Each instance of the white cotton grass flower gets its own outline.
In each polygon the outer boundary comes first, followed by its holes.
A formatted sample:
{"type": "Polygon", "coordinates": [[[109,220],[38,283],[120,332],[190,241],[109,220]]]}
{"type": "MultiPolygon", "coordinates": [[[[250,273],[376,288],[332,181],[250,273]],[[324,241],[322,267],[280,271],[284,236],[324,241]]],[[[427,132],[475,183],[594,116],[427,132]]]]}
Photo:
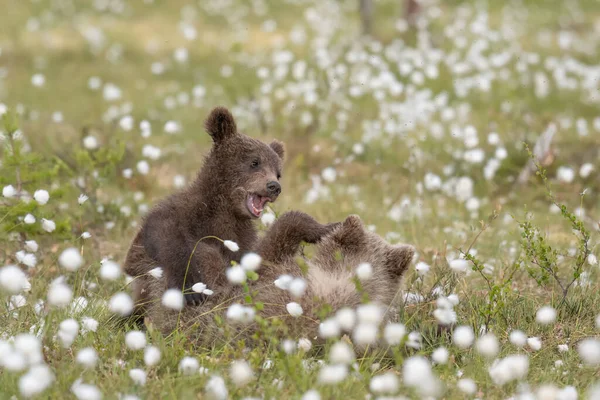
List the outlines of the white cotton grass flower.
{"type": "Polygon", "coordinates": [[[527,376],[529,368],[529,356],[522,354],[507,355],[505,358],[496,360],[488,369],[489,374],[495,385],[503,385],[513,381],[523,379],[527,376]]]}
{"type": "Polygon", "coordinates": [[[324,181],[331,183],[335,181],[337,176],[337,174],[336,170],[332,167],[327,167],[322,171],[321,175],[324,181]]]}
{"type": "Polygon", "coordinates": [[[52,384],[55,379],[54,374],[48,366],[44,364],[36,364],[31,367],[28,372],[23,375],[19,378],[18,385],[20,394],[25,398],[33,397],[42,393],[52,384]]]}
{"type": "Polygon", "coordinates": [[[50,233],[51,233],[56,229],[56,225],[54,221],[46,219],[42,219],[42,229],[47,232],[50,233]]]}
{"type": "Polygon", "coordinates": [[[594,266],[598,265],[598,260],[595,254],[589,254],[587,258],[587,261],[589,265],[594,266]]]}
{"type": "Polygon", "coordinates": [[[322,384],[338,384],[346,378],[348,374],[348,366],[341,364],[336,364],[332,365],[324,364],[321,368],[318,375],[318,381],[322,384]]]}
{"type": "Polygon", "coordinates": [[[562,182],[567,183],[572,183],[575,177],[575,171],[573,168],[569,167],[561,166],[562,167],[558,167],[556,174],[557,174],[557,179],[562,182]]]}
{"type": "Polygon", "coordinates": [[[37,252],[39,248],[39,247],[38,243],[34,240],[29,240],[25,241],[25,249],[28,251],[33,252],[37,252]]]}
{"type": "Polygon", "coordinates": [[[160,360],[161,356],[161,353],[159,348],[155,346],[149,346],[144,349],[144,362],[147,367],[152,367],[158,364],[160,360]]]}
{"type": "Polygon", "coordinates": [[[198,373],[200,367],[199,363],[197,359],[189,356],[184,356],[179,364],[178,369],[181,374],[189,376],[189,375],[193,375],[198,373]]]}
{"type": "Polygon", "coordinates": [[[246,277],[246,272],[241,266],[237,265],[231,267],[226,270],[226,275],[229,282],[235,285],[240,285],[246,282],[247,276],[246,277]]]}
{"type": "Polygon", "coordinates": [[[298,349],[302,350],[302,351],[306,352],[310,351],[312,347],[312,343],[309,339],[305,338],[300,338],[297,345],[298,349]]]}
{"type": "Polygon", "coordinates": [[[90,317],[83,317],[82,320],[82,333],[88,332],[96,332],[98,328],[99,324],[98,321],[90,317]]]}
{"type": "Polygon", "coordinates": [[[77,354],[76,358],[76,362],[81,365],[88,369],[92,369],[96,366],[98,359],[97,353],[93,347],[87,347],[80,350],[77,354]]]}
{"type": "Polygon", "coordinates": [[[301,400],[321,400],[321,396],[317,390],[311,389],[304,393],[302,397],[301,396],[301,400]]]}
{"type": "Polygon", "coordinates": [[[354,330],[352,337],[353,338],[353,342],[361,346],[373,344],[377,341],[378,330],[378,326],[374,324],[370,323],[359,323],[354,330]]]}
{"type": "Polygon", "coordinates": [[[388,372],[372,377],[370,381],[369,387],[372,392],[378,394],[393,394],[397,392],[400,387],[400,383],[397,375],[392,372],[388,372]]]}
{"type": "Polygon", "coordinates": [[[295,350],[297,349],[295,340],[287,339],[282,341],[281,348],[287,355],[292,354],[297,351],[295,350]]]}
{"type": "Polygon", "coordinates": [[[224,240],[223,243],[226,248],[233,252],[235,252],[239,251],[239,246],[236,242],[229,240],[224,240]]]}
{"type": "Polygon", "coordinates": [[[449,358],[449,352],[446,348],[442,346],[433,351],[431,358],[436,364],[442,365],[447,363],[449,358]]]}
{"type": "Polygon", "coordinates": [[[142,175],[147,175],[150,171],[150,167],[149,163],[145,160],[140,160],[136,165],[136,170],[142,175]]]}
{"type": "Polygon", "coordinates": [[[469,263],[467,260],[463,259],[455,259],[449,262],[449,264],[450,268],[455,272],[460,273],[464,273],[468,271],[469,263]]]}
{"type": "Polygon", "coordinates": [[[384,329],[383,336],[387,343],[391,346],[399,345],[402,341],[406,335],[406,329],[404,325],[399,323],[388,323],[384,329]]]}
{"type": "Polygon", "coordinates": [[[408,338],[405,344],[407,347],[412,348],[417,350],[421,349],[422,345],[422,338],[420,333],[416,331],[414,331],[409,333],[408,338]]]}
{"type": "Polygon", "coordinates": [[[228,399],[228,392],[227,387],[223,378],[215,375],[210,378],[206,384],[204,389],[205,391],[205,398],[208,400],[224,400],[228,399]]]}
{"type": "Polygon", "coordinates": [[[286,305],[286,309],[291,316],[296,318],[302,315],[303,314],[303,310],[300,304],[299,304],[295,302],[291,302],[286,305]]]}
{"type": "Polygon", "coordinates": [[[405,360],[403,367],[403,379],[406,386],[414,389],[423,397],[435,396],[439,392],[441,387],[439,381],[433,374],[429,361],[424,356],[414,356],[405,360]]]}
{"type": "Polygon", "coordinates": [[[44,205],[48,202],[50,197],[48,191],[44,190],[36,190],[33,196],[36,201],[39,205],[44,205]]]}
{"type": "Polygon", "coordinates": [[[345,342],[339,341],[332,345],[329,354],[329,359],[332,364],[343,364],[350,365],[355,359],[355,355],[354,351],[350,345],[345,342]]]}
{"type": "MultiPolygon", "coordinates": [[[[30,333],[22,333],[17,335],[14,339],[14,349],[25,357],[26,361],[29,365],[33,365],[43,363],[44,357],[42,350],[42,344],[41,339],[34,335],[30,333]]],[[[2,361],[2,352],[0,349],[0,365],[2,361]]]]}
{"type": "Polygon", "coordinates": [[[79,324],[76,320],[72,319],[67,319],[62,321],[59,326],[58,337],[62,344],[63,348],[70,348],[76,337],[79,331],[79,324]]]}
{"type": "Polygon", "coordinates": [[[364,323],[377,325],[381,323],[383,319],[384,315],[384,309],[381,305],[374,303],[369,303],[365,304],[362,304],[357,307],[356,312],[359,323],[364,323]]]}
{"type": "Polygon", "coordinates": [[[80,237],[85,240],[91,238],[92,234],[86,231],[82,233],[80,237]]]}
{"type": "Polygon", "coordinates": [[[143,349],[146,345],[146,336],[144,332],[133,330],[126,333],[125,338],[125,343],[128,348],[135,351],[143,349]]]}
{"type": "Polygon", "coordinates": [[[48,304],[55,307],[61,308],[65,307],[69,305],[73,297],[73,292],[71,288],[66,284],[61,282],[53,282],[50,286],[47,295],[48,304]]]}
{"type": "Polygon", "coordinates": [[[80,253],[76,248],[72,247],[64,250],[61,254],[58,259],[59,265],[68,271],[75,271],[81,267],[84,262],[83,258],[80,253]]]}
{"type": "Polygon", "coordinates": [[[98,148],[99,146],[98,140],[95,136],[91,135],[89,135],[83,138],[83,147],[88,150],[94,150],[98,148]]]}
{"type": "Polygon", "coordinates": [[[580,357],[584,363],[584,364],[592,366],[600,366],[600,339],[594,338],[588,338],[583,340],[578,344],[577,349],[580,357]]]}
{"type": "Polygon", "coordinates": [[[100,277],[105,280],[110,281],[115,281],[120,277],[121,273],[121,268],[118,264],[113,261],[109,260],[103,260],[101,263],[100,273],[100,277]]]}
{"type": "Polygon", "coordinates": [[[500,350],[499,342],[495,335],[491,333],[487,333],[479,338],[476,343],[476,349],[478,353],[487,358],[492,358],[496,357],[500,350]]]}
{"type": "Polygon", "coordinates": [[[0,268],[0,288],[10,294],[17,294],[21,292],[26,288],[28,284],[27,275],[18,267],[14,265],[8,265],[0,268]]]}
{"type": "Polygon", "coordinates": [[[180,289],[171,288],[173,289],[168,289],[162,294],[161,304],[166,307],[170,309],[177,310],[182,310],[185,304],[184,297],[180,289]]]}
{"type": "Polygon", "coordinates": [[[542,306],[536,313],[536,322],[542,325],[548,325],[554,323],[556,320],[557,313],[555,309],[553,307],[549,306],[542,306]]]}
{"type": "Polygon", "coordinates": [[[147,376],[146,372],[142,369],[138,368],[134,368],[129,371],[129,375],[132,380],[136,385],[143,386],[146,384],[147,376]]]}
{"type": "Polygon", "coordinates": [[[17,193],[16,189],[11,185],[6,185],[8,186],[4,186],[2,192],[3,197],[7,198],[11,198],[15,196],[17,193]]]}
{"type": "Polygon", "coordinates": [[[418,262],[415,267],[415,269],[417,272],[419,276],[423,276],[427,274],[428,273],[430,269],[430,265],[424,262],[418,262]]]}
{"type": "Polygon", "coordinates": [[[342,330],[348,332],[352,331],[356,323],[356,315],[355,310],[349,307],[345,307],[338,310],[335,315],[335,319],[342,330]]]}
{"type": "Polygon", "coordinates": [[[280,289],[284,290],[288,290],[291,283],[294,279],[291,275],[285,274],[280,276],[274,281],[274,285],[280,289]]]}
{"type": "Polygon", "coordinates": [[[365,281],[370,280],[373,276],[373,269],[370,263],[360,263],[356,269],[356,274],[359,280],[364,282],[365,281]]]}
{"type": "Polygon", "coordinates": [[[557,350],[561,353],[567,352],[569,350],[569,346],[566,344],[560,344],[557,346],[557,350]]]}
{"type": "Polygon", "coordinates": [[[538,337],[531,337],[527,339],[527,344],[530,349],[534,351],[538,351],[540,350],[542,346],[542,342],[540,338],[538,337]]]}
{"type": "Polygon", "coordinates": [[[30,253],[26,253],[23,251],[18,251],[15,255],[18,261],[22,264],[30,268],[32,268],[36,266],[37,262],[37,258],[34,254],[30,253]]]}
{"type": "Polygon", "coordinates": [[[24,217],[23,222],[28,225],[34,224],[36,222],[36,218],[31,214],[29,213],[24,217]]]}
{"type": "Polygon", "coordinates": [[[133,310],[134,306],[134,302],[128,294],[123,292],[119,292],[111,297],[109,304],[109,308],[111,312],[118,314],[122,316],[126,316],[130,315],[133,310]]]}
{"type": "Polygon", "coordinates": [[[212,295],[213,293],[213,291],[207,288],[206,284],[200,282],[195,284],[191,287],[194,292],[208,295],[212,295]]]}
{"type": "Polygon", "coordinates": [[[329,318],[320,323],[319,328],[319,336],[325,339],[330,338],[338,337],[341,332],[340,327],[337,321],[333,318],[329,318]]]}
{"type": "Polygon", "coordinates": [[[83,205],[89,198],[88,196],[84,194],[80,194],[78,197],[78,203],[79,205],[83,205]]]}
{"type": "Polygon", "coordinates": [[[525,333],[519,330],[512,330],[509,336],[509,340],[512,344],[518,348],[523,348],[527,343],[527,337],[525,333]]]}
{"type": "Polygon", "coordinates": [[[159,267],[155,267],[148,272],[151,276],[157,279],[161,279],[163,276],[163,272],[164,274],[163,268],[159,267]]]}
{"type": "Polygon", "coordinates": [[[254,308],[247,306],[242,305],[238,303],[234,303],[228,307],[226,315],[227,319],[231,321],[243,324],[247,324],[253,321],[255,316],[255,312],[254,308]]]}
{"type": "Polygon", "coordinates": [[[274,213],[270,212],[266,212],[262,214],[261,219],[261,223],[266,227],[268,227],[272,225],[275,221],[276,217],[274,213]]]}
{"type": "Polygon", "coordinates": [[[240,263],[241,267],[246,271],[255,271],[259,268],[262,261],[262,259],[258,254],[254,253],[247,253],[241,258],[240,263]]]}
{"type": "Polygon", "coordinates": [[[229,375],[235,386],[240,387],[246,386],[250,382],[253,380],[254,376],[252,369],[248,363],[244,360],[236,360],[231,364],[229,371],[229,375]]]}
{"type": "Polygon", "coordinates": [[[470,347],[473,343],[474,339],[474,334],[473,330],[470,326],[466,326],[462,325],[464,326],[459,326],[455,329],[453,333],[452,340],[455,345],[456,346],[461,349],[466,349],[470,347]]]}
{"type": "Polygon", "coordinates": [[[475,394],[477,390],[477,386],[475,382],[471,379],[463,378],[464,379],[460,379],[457,383],[457,388],[462,392],[465,394],[469,395],[473,395],[475,394]]]}
{"type": "Polygon", "coordinates": [[[102,393],[95,385],[82,383],[81,379],[77,379],[71,387],[71,391],[78,400],[102,400],[102,393]]]}
{"type": "Polygon", "coordinates": [[[288,290],[291,295],[295,298],[301,298],[304,294],[306,290],[307,286],[307,285],[306,281],[302,278],[294,278],[289,284],[288,290]]]}
{"type": "Polygon", "coordinates": [[[1,362],[1,366],[6,370],[12,372],[16,372],[23,371],[27,366],[27,361],[25,356],[19,351],[15,350],[11,347],[11,348],[3,350],[4,354],[0,360],[1,362]]]}

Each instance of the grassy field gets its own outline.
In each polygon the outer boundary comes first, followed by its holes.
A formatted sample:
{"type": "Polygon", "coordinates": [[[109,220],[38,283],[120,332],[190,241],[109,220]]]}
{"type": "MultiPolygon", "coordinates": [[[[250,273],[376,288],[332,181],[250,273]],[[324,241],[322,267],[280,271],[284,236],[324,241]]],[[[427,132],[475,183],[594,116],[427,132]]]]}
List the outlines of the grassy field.
{"type": "Polygon", "coordinates": [[[600,399],[600,114],[600,3],[590,0],[453,1],[424,0],[416,28],[405,24],[399,0],[375,0],[373,36],[362,38],[356,0],[147,0],[141,1],[11,0],[0,3],[0,114],[4,114],[0,155],[0,266],[17,265],[31,285],[19,287],[19,272],[5,266],[0,275],[0,398],[166,398],[363,399],[367,398],[600,399]],[[113,294],[126,289],[126,276],[111,281],[100,277],[102,259],[122,263],[141,216],[158,200],[194,177],[211,142],[201,123],[215,104],[230,107],[242,132],[264,140],[284,140],[287,153],[281,198],[270,207],[277,214],[297,208],[324,222],[343,220],[348,214],[359,214],[366,225],[392,243],[411,243],[418,251],[403,288],[399,319],[411,334],[392,349],[394,357],[360,356],[338,383],[324,383],[321,362],[330,365],[331,343],[320,353],[284,352],[275,342],[255,349],[238,342],[206,352],[194,348],[181,333],[165,337],[154,331],[145,331],[146,343],[160,349],[160,362],[151,366],[141,349],[131,350],[124,337],[134,326],[111,313],[107,306],[113,294]],[[58,262],[65,249],[74,247],[84,260],[78,271],[68,271],[58,262]],[[518,180],[536,143],[549,145],[527,179],[518,180]],[[244,383],[245,367],[231,368],[233,360],[245,360],[254,375],[244,383]],[[182,370],[183,357],[193,357],[199,365],[182,370]],[[454,293],[459,301],[450,308],[444,299],[454,293]],[[226,395],[215,377],[222,377],[228,390],[226,395]],[[440,309],[450,321],[441,327],[440,309]],[[465,329],[474,332],[476,343],[471,343],[465,329]]]}

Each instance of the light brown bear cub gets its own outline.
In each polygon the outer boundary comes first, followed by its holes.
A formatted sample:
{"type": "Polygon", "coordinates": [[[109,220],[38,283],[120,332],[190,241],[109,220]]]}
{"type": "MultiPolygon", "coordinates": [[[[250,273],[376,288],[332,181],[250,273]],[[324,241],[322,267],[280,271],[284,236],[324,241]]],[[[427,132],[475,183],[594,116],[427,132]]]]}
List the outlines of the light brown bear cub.
{"type": "MultiPolygon", "coordinates": [[[[365,229],[359,217],[350,215],[343,223],[337,225],[316,244],[314,257],[308,263],[308,270],[305,274],[297,261],[303,230],[312,228],[316,221],[304,218],[305,214],[298,213],[304,221],[292,228],[285,219],[276,221],[258,246],[258,252],[264,260],[258,271],[259,279],[251,283],[251,290],[255,292],[254,301],[264,303],[264,308],[257,314],[266,319],[278,318],[284,321],[286,327],[280,336],[293,338],[306,337],[312,339],[317,338],[320,321],[318,311],[325,304],[329,304],[331,313],[346,307],[354,308],[363,302],[363,294],[358,291],[353,281],[356,267],[361,263],[370,263],[373,271],[372,278],[362,282],[362,287],[371,302],[377,302],[388,311],[398,298],[402,276],[412,260],[414,248],[408,245],[391,245],[376,234],[365,229]],[[287,291],[279,288],[273,282],[284,274],[304,278],[307,285],[303,296],[295,298],[287,291]],[[285,308],[289,302],[298,302],[304,311],[301,317],[292,317],[285,308]]],[[[215,293],[200,307],[186,308],[179,313],[161,305],[161,297],[167,287],[163,280],[153,279],[148,286],[150,301],[148,308],[148,322],[166,334],[178,328],[199,345],[208,348],[222,343],[226,337],[214,318],[218,316],[225,320],[228,307],[234,303],[243,303],[244,295],[241,287],[229,284],[211,288],[215,293]]],[[[245,325],[228,325],[227,329],[232,329],[234,333],[232,340],[249,339],[256,330],[256,324],[245,325]]]]}

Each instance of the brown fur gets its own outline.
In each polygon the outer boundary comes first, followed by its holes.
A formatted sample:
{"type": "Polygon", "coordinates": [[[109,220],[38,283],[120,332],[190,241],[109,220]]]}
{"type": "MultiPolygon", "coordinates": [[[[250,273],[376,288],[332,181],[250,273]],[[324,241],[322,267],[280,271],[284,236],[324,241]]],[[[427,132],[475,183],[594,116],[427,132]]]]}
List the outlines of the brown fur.
{"type": "MultiPolygon", "coordinates": [[[[281,189],[278,182],[280,178],[284,153],[283,144],[277,141],[267,144],[239,133],[232,115],[226,108],[217,107],[210,113],[204,125],[214,142],[195,181],[187,188],[166,198],[153,208],[146,217],[130,248],[125,261],[125,272],[135,278],[133,289],[136,305],[144,304],[147,300],[145,287],[149,280],[148,271],[156,267],[162,267],[164,271],[164,284],[170,288],[187,288],[195,283],[204,282],[213,288],[225,285],[224,269],[233,261],[239,262],[242,255],[255,247],[257,240],[257,232],[253,222],[254,217],[248,209],[247,202],[249,194],[254,193],[275,201],[281,189]],[[224,247],[220,241],[206,236],[212,236],[236,242],[241,249],[237,252],[233,252],[224,247]]],[[[203,299],[200,294],[190,293],[185,296],[188,304],[199,304],[203,299]]]]}
{"type": "MultiPolygon", "coordinates": [[[[307,337],[312,340],[317,337],[319,323],[318,310],[323,304],[329,304],[333,312],[345,307],[355,307],[362,302],[362,295],[357,291],[353,281],[355,267],[362,262],[371,263],[373,270],[373,278],[361,284],[371,300],[391,309],[397,299],[402,277],[415,253],[413,247],[405,245],[392,246],[377,235],[365,230],[358,216],[350,216],[342,224],[322,225],[304,213],[290,212],[278,219],[257,248],[263,258],[263,263],[258,271],[260,279],[250,284],[255,293],[253,300],[264,303],[264,309],[258,314],[267,319],[280,318],[286,325],[278,334],[283,337],[307,337]],[[295,300],[288,292],[278,288],[273,283],[282,273],[298,277],[303,276],[307,282],[307,289],[303,297],[295,300]],[[325,230],[329,230],[317,245],[314,258],[308,263],[308,272],[304,274],[296,259],[301,240],[311,239],[325,230]],[[293,301],[298,302],[305,312],[298,318],[291,317],[286,310],[286,304],[293,301]]],[[[215,292],[201,307],[185,308],[181,313],[165,308],[161,303],[161,297],[166,288],[164,280],[149,278],[149,290],[148,321],[166,335],[178,328],[199,345],[209,347],[222,343],[226,336],[223,331],[230,330],[234,333],[233,339],[250,339],[256,328],[254,324],[246,326],[233,326],[226,324],[220,327],[215,323],[214,316],[220,316],[224,321],[227,308],[235,302],[243,303],[244,297],[241,287],[228,284],[210,287],[215,292]]]]}

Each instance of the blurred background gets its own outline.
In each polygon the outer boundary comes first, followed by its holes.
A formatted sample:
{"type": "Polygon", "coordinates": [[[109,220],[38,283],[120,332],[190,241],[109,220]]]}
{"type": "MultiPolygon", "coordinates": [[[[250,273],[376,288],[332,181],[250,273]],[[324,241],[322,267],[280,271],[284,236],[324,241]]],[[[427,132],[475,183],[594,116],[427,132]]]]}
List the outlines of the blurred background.
{"type": "MultiPolygon", "coordinates": [[[[597,229],[600,182],[600,94],[599,87],[600,3],[592,0],[459,1],[455,0],[93,0],[5,0],[0,18],[0,111],[10,108],[17,112],[26,150],[40,155],[31,170],[48,171],[48,183],[55,192],[71,190],[88,194],[93,205],[87,227],[65,226],[65,230],[92,230],[101,250],[121,257],[140,217],[157,199],[192,180],[211,142],[201,124],[213,105],[230,107],[244,133],[266,140],[278,137],[288,145],[283,194],[272,210],[301,209],[324,221],[340,220],[350,213],[360,214],[367,224],[390,240],[415,243],[422,255],[443,253],[461,246],[492,211],[502,209],[504,231],[489,240],[491,256],[502,257],[497,249],[510,247],[509,231],[517,227],[510,215],[524,215],[524,206],[548,224],[550,234],[564,227],[548,201],[541,181],[532,172],[525,143],[545,168],[557,198],[573,207],[588,226],[597,229]],[[71,189],[58,185],[66,175],[71,189]]],[[[14,180],[12,171],[2,177],[4,185],[14,180]]]]}

